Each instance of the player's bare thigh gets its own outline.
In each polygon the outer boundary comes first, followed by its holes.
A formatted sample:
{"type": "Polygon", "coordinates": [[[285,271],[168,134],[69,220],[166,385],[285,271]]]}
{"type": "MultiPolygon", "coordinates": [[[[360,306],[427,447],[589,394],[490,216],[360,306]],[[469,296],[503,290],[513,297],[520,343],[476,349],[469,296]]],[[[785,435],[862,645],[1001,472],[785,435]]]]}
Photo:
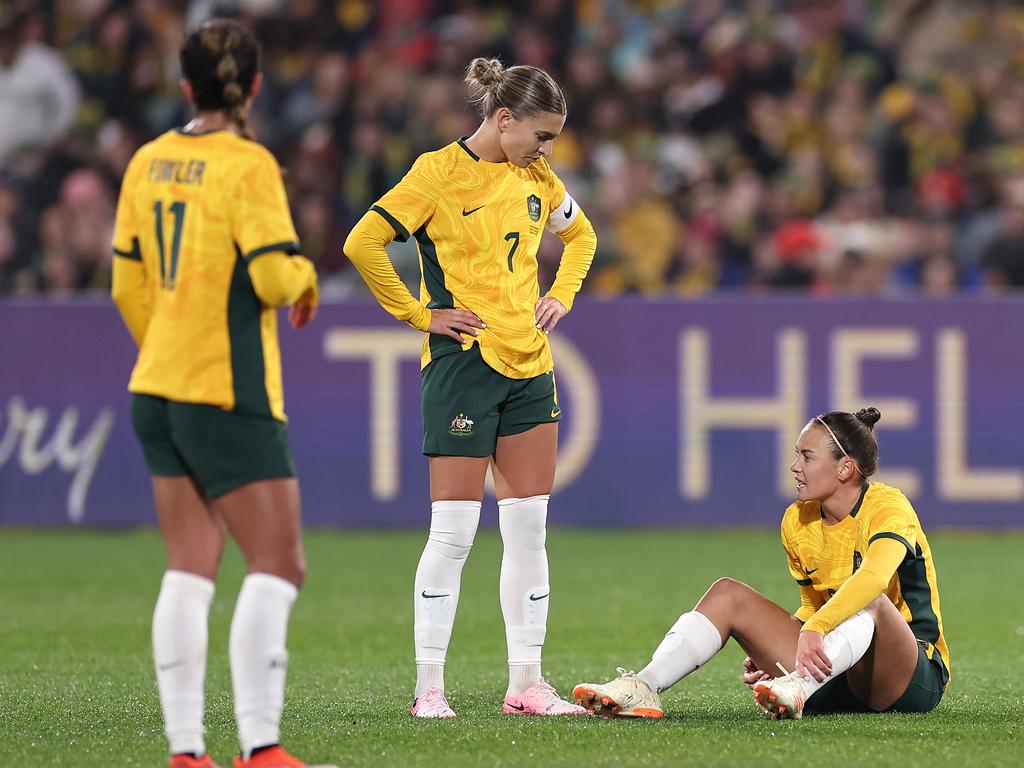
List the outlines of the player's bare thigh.
{"type": "Polygon", "coordinates": [[[884,594],[865,609],[872,615],[875,625],[874,636],[868,651],[847,673],[847,683],[856,697],[874,710],[886,710],[906,691],[919,659],[919,648],[918,643],[904,617],[884,594]]]}
{"type": "Polygon", "coordinates": [[[520,498],[550,493],[553,486],[557,457],[558,423],[544,423],[518,434],[498,437],[492,468],[497,499],[520,498]]]}
{"type": "Polygon", "coordinates": [[[193,479],[187,476],[154,476],[152,479],[157,515],[168,554],[168,569],[190,573],[215,580],[224,547],[225,537],[224,522],[201,495],[193,479]]]}
{"type": "Polygon", "coordinates": [[[253,482],[220,496],[211,503],[212,508],[223,517],[232,536],[238,543],[246,562],[248,572],[266,573],[280,577],[298,586],[302,584],[305,574],[305,560],[301,537],[301,508],[298,481],[292,477],[253,482]]]}
{"type": "Polygon", "coordinates": [[[781,674],[776,664],[781,663],[789,670],[794,663],[801,624],[786,610],[745,583],[729,578],[723,578],[715,581],[694,608],[708,618],[718,629],[724,640],[733,637],[760,669],[774,676],[781,674]]]}
{"type": "Polygon", "coordinates": [[[482,501],[484,485],[489,457],[429,456],[428,461],[430,492],[431,501],[463,500],[468,501],[482,501]]]}

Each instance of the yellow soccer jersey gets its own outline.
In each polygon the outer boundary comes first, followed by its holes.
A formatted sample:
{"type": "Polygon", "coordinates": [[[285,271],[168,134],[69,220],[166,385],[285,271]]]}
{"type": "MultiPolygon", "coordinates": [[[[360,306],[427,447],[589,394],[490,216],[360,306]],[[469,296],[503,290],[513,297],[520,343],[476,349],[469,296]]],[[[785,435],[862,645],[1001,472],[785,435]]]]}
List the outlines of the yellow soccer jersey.
{"type": "Polygon", "coordinates": [[[284,420],[282,382],[275,310],[259,302],[246,267],[253,258],[272,252],[298,253],[300,248],[289,210],[278,163],[264,147],[226,130],[192,136],[175,129],[140,148],[127,168],[120,195],[113,242],[115,257],[141,261],[150,314],[129,386],[131,392],[150,394],[182,402],[201,403],[284,420]]]}
{"type": "Polygon", "coordinates": [[[938,652],[944,671],[944,683],[949,681],[950,659],[943,632],[936,573],[929,545],[916,513],[909,501],[899,489],[876,482],[866,484],[860,499],[849,516],[837,524],[825,526],[819,501],[796,502],[787,509],[782,522],[782,541],[788,556],[790,573],[801,587],[803,605],[795,614],[801,621],[808,622],[858,569],[870,543],[888,537],[904,545],[908,552],[884,591],[905,618],[930,659],[938,652]]]}
{"type": "MultiPolygon", "coordinates": [[[[535,304],[539,295],[536,255],[545,227],[563,233],[582,214],[544,158],[523,169],[512,164],[484,162],[461,140],[419,157],[407,175],[371,208],[392,226],[399,241],[414,237],[420,250],[422,275],[420,300],[430,308],[459,308],[474,312],[487,326],[477,338],[483,359],[497,372],[514,379],[530,378],[550,371],[554,365],[546,335],[536,327],[535,304]]],[[[429,333],[424,341],[422,363],[424,367],[434,358],[464,349],[450,337],[429,333]]],[[[570,309],[571,294],[563,298],[554,289],[551,293],[570,309]]],[[[589,265],[590,253],[579,280],[589,265]]]]}

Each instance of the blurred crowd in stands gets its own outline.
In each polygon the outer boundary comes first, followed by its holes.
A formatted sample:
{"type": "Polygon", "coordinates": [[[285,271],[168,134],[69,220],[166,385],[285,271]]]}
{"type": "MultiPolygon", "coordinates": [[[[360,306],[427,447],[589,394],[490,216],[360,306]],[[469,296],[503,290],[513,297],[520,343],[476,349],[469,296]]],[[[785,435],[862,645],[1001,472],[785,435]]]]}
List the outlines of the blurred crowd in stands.
{"type": "MultiPolygon", "coordinates": [[[[327,297],[344,298],[364,289],[340,248],[350,227],[380,195],[401,178],[417,155],[473,132],[477,124],[462,79],[468,60],[481,54],[548,69],[562,85],[570,108],[567,125],[555,145],[554,165],[596,226],[600,247],[585,290],[595,295],[698,296],[714,291],[800,290],[817,295],[946,294],[1024,288],[1024,6],[998,0],[520,0],[514,3],[453,0],[52,0],[40,2],[0,0],[0,295],[62,295],[106,291],[110,280],[110,237],[119,178],[138,145],[189,119],[179,88],[178,51],[186,31],[213,15],[231,15],[251,25],[264,45],[264,87],[254,106],[253,128],[284,166],[289,196],[305,253],[317,262],[327,297]]],[[[547,236],[541,249],[542,283],[552,279],[562,244],[547,236]]],[[[408,281],[419,273],[413,246],[395,244],[393,258],[408,281]]]]}

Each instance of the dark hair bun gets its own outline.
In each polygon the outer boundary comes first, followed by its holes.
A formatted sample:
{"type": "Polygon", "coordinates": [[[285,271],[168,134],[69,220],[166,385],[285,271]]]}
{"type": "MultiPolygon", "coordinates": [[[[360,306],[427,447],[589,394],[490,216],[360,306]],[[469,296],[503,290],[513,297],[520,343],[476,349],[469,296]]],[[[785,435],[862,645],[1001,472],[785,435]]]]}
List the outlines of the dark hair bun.
{"type": "Polygon", "coordinates": [[[859,411],[855,414],[856,418],[867,426],[869,429],[873,429],[874,424],[880,420],[881,415],[878,409],[873,407],[869,407],[859,411]]]}

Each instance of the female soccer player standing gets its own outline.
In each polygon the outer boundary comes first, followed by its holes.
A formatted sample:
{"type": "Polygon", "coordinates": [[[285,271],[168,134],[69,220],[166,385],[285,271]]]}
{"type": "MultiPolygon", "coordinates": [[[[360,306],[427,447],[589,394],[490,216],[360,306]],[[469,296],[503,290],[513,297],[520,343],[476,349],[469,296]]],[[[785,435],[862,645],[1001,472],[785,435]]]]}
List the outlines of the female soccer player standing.
{"type": "Polygon", "coordinates": [[[574,690],[575,698],[594,712],[618,716],[663,717],[659,694],[710,660],[731,636],[746,650],[743,678],[753,689],[755,700],[771,717],[800,719],[805,712],[927,712],[937,706],[949,681],[949,655],[943,632],[935,569],[929,545],[913,506],[899,489],[868,480],[877,467],[878,448],[873,428],[881,414],[870,407],[857,413],[833,412],[812,419],[800,433],[791,470],[796,481],[797,501],[788,508],[782,520],[782,538],[791,574],[800,588],[801,605],[794,615],[741,582],[726,578],[716,581],[692,610],[681,615],[654,653],[651,662],[637,674],[620,669],[620,677],[604,685],[580,684],[574,690]]]}
{"type": "Polygon", "coordinates": [[[215,768],[205,749],[203,719],[208,614],[227,530],[236,539],[248,565],[230,630],[230,658],[241,752],[235,768],[292,768],[305,765],[278,746],[287,656],[285,645],[288,616],[306,572],[300,532],[300,500],[285,427],[275,307],[290,305],[290,324],[300,329],[314,317],[319,295],[313,263],[301,256],[278,165],[270,153],[247,136],[246,115],[260,85],[258,42],[245,28],[228,20],[213,20],[191,34],[181,50],[182,88],[196,115],[183,129],[168,132],[140,149],[129,164],[121,188],[114,235],[113,297],[140,350],[130,382],[133,421],[153,483],[157,512],[169,557],[154,615],[152,636],[157,678],[173,768],[215,768]]]}
{"type": "Polygon", "coordinates": [[[559,86],[541,69],[522,65],[505,70],[498,60],[474,59],[465,78],[481,92],[477,103],[484,121],[473,135],[419,157],[403,180],[375,204],[352,231],[344,247],[381,304],[398,319],[425,333],[422,357],[423,452],[428,456],[432,512],[429,536],[414,581],[414,612],[417,677],[412,714],[419,717],[454,717],[445,697],[443,670],[459,595],[461,572],[477,531],[487,467],[492,463],[504,549],[499,590],[508,646],[509,684],[503,707],[505,713],[551,715],[584,713],[582,708],[562,700],[540,675],[550,591],[545,541],[548,498],[553,485],[560,414],[547,335],[570,309],[597,249],[593,227],[546,161],[565,122],[565,102],[559,86]],[[418,242],[422,266],[421,299],[414,298],[401,282],[386,255],[386,243],[411,237],[418,242]],[[566,246],[554,284],[544,297],[539,297],[536,253],[545,227],[559,236],[566,246]]]}

